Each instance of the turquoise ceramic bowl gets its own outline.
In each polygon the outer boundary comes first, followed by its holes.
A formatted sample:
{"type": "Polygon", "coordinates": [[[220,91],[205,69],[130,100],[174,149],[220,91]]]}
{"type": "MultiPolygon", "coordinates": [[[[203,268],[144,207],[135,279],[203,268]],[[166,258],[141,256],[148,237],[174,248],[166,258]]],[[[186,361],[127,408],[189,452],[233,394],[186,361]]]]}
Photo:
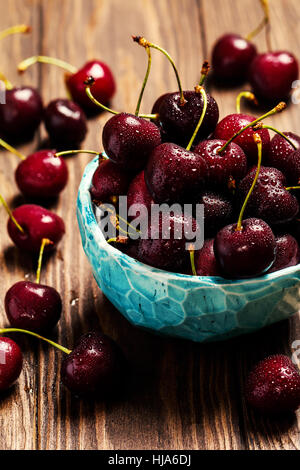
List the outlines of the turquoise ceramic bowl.
{"type": "Polygon", "coordinates": [[[103,292],[121,313],[134,325],[152,330],[159,333],[200,342],[221,340],[242,334],[252,332],[266,326],[289,317],[299,310],[299,293],[300,265],[284,269],[275,273],[252,279],[231,281],[218,277],[197,277],[171,273],[150,267],[135,260],[107,244],[96,221],[89,192],[92,176],[98,164],[97,158],[87,165],[79,188],[77,206],[77,216],[84,250],[91,264],[96,281],[103,292]]]}

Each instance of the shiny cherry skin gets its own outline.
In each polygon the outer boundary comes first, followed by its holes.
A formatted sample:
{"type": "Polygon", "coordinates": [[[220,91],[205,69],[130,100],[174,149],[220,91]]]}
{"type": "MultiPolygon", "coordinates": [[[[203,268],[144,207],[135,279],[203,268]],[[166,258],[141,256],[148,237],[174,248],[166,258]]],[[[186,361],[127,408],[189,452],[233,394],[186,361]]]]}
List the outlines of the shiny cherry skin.
{"type": "Polygon", "coordinates": [[[56,99],[49,103],[45,110],[44,120],[45,126],[50,138],[51,143],[55,146],[66,148],[77,148],[81,142],[85,139],[87,132],[87,122],[85,114],[79,106],[73,101],[66,99],[56,99]]]}
{"type": "Polygon", "coordinates": [[[195,147],[194,152],[205,160],[208,168],[207,185],[213,188],[218,187],[228,188],[231,184],[240,180],[246,175],[247,169],[247,159],[245,154],[241,147],[240,147],[234,142],[230,143],[225,150],[220,153],[218,152],[226,142],[225,140],[215,139],[207,140],[201,142],[195,147]]]}
{"type": "Polygon", "coordinates": [[[63,384],[72,392],[79,395],[96,393],[101,396],[113,393],[122,385],[126,363],[121,351],[115,342],[107,336],[98,332],[91,332],[82,336],[73,350],[64,360],[62,364],[61,375],[63,384]]]}
{"type": "Polygon", "coordinates": [[[300,405],[300,375],[297,367],[288,356],[278,354],[270,356],[258,363],[250,373],[246,381],[245,392],[246,400],[250,406],[262,413],[269,414],[278,414],[296,411],[300,405]]]}
{"type": "Polygon", "coordinates": [[[218,39],[213,48],[212,57],[212,67],[215,78],[219,81],[238,82],[243,82],[246,80],[250,65],[257,54],[257,50],[254,44],[237,34],[226,34],[218,39]]]}
{"type": "Polygon", "coordinates": [[[130,177],[126,171],[110,160],[108,159],[106,160],[100,160],[99,165],[94,173],[92,180],[92,184],[90,190],[91,195],[93,199],[98,202],[111,202],[111,197],[115,196],[124,195],[127,193],[128,188],[130,181],[130,177]]]}
{"type": "MultiPolygon", "coordinates": [[[[201,94],[194,91],[184,91],[185,104],[181,106],[179,92],[171,93],[167,94],[159,106],[159,120],[166,135],[167,133],[168,141],[186,147],[194,132],[202,113],[203,107],[203,98],[201,94]]],[[[207,101],[208,99],[207,110],[204,119],[195,140],[195,145],[201,138],[205,138],[213,132],[217,124],[219,117],[219,111],[217,103],[212,96],[207,93],[207,101]]]]}
{"type": "Polygon", "coordinates": [[[151,114],[156,114],[159,116],[155,119],[152,119],[152,123],[153,122],[159,127],[161,135],[162,141],[163,142],[167,142],[169,141],[168,136],[163,127],[163,125],[160,119],[159,114],[160,105],[161,105],[163,101],[170,93],[166,93],[157,98],[157,99],[154,104],[151,111],[151,114]]]}
{"type": "Polygon", "coordinates": [[[104,149],[108,157],[116,163],[127,170],[138,171],[144,168],[147,161],[152,150],[161,143],[161,137],[159,129],[155,124],[142,118],[126,113],[121,113],[114,116],[107,121],[103,129],[102,140],[104,149]]]}
{"type": "Polygon", "coordinates": [[[14,88],[10,90],[6,90],[6,105],[0,105],[0,134],[3,139],[12,142],[17,142],[31,139],[33,136],[43,118],[43,104],[39,92],[34,88],[22,86],[22,87],[14,88]]]}
{"type": "Polygon", "coordinates": [[[97,60],[93,60],[88,62],[74,74],[67,74],[65,79],[67,88],[71,95],[73,100],[84,110],[89,113],[98,113],[102,110],[90,100],[86,94],[84,82],[88,77],[92,77],[95,81],[93,85],[93,95],[100,103],[107,104],[114,95],[116,88],[115,80],[110,68],[103,62],[97,60]]]}
{"type": "MultiPolygon", "coordinates": [[[[299,211],[299,205],[296,197],[285,189],[286,184],[286,180],[283,174],[278,169],[262,166],[255,186],[248,201],[245,213],[252,216],[261,218],[271,225],[276,224],[284,224],[294,219],[297,215],[299,211]]],[[[251,186],[255,176],[256,170],[254,166],[251,170],[239,184],[237,196],[238,201],[242,204],[251,186]]]]}
{"type": "Polygon", "coordinates": [[[41,150],[30,155],[18,165],[15,174],[16,182],[21,193],[28,197],[39,198],[49,198],[56,197],[66,186],[68,179],[68,168],[63,158],[59,157],[55,157],[55,150],[41,150]]]}
{"type": "Polygon", "coordinates": [[[298,61],[293,54],[285,51],[275,51],[262,54],[258,54],[254,59],[251,64],[248,77],[254,93],[259,100],[273,104],[277,103],[282,100],[286,100],[289,96],[292,90],[292,83],[298,79],[299,71],[298,61]]]}
{"type": "Polygon", "coordinates": [[[15,209],[12,213],[14,217],[25,232],[23,234],[10,218],[8,221],[7,229],[10,237],[17,247],[24,251],[38,253],[43,239],[46,238],[52,241],[53,245],[49,245],[45,246],[45,251],[50,249],[60,241],[65,232],[65,225],[62,219],[56,214],[40,206],[32,204],[24,204],[15,209]]]}
{"type": "Polygon", "coordinates": [[[264,160],[266,165],[272,167],[276,168],[282,172],[285,176],[289,185],[296,185],[300,183],[300,136],[297,135],[291,132],[283,132],[296,146],[298,151],[295,151],[295,148],[281,136],[277,134],[272,138],[268,152],[265,156],[264,160]]]}
{"type": "Polygon", "coordinates": [[[288,234],[283,234],[285,235],[275,236],[276,248],[276,256],[275,261],[268,273],[274,272],[288,267],[297,265],[300,261],[300,249],[297,241],[292,235],[288,234]]]}
{"type": "Polygon", "coordinates": [[[202,157],[175,144],[171,143],[164,143],[155,148],[151,154],[145,172],[145,179],[147,186],[154,201],[158,203],[193,202],[203,191],[207,175],[207,165],[205,161],[202,157]]]}
{"type": "Polygon", "coordinates": [[[141,171],[131,182],[127,194],[127,202],[129,214],[129,219],[135,216],[137,217],[150,215],[151,206],[154,202],[146,184],[145,179],[144,171],[141,171]],[[136,207],[137,210],[135,212],[133,207],[134,205],[138,205],[136,207]],[[136,213],[135,214],[131,212],[132,211],[136,213]],[[130,212],[131,206],[132,208],[130,212]]]}
{"type": "Polygon", "coordinates": [[[214,249],[214,239],[206,239],[204,243],[203,247],[195,253],[195,265],[196,271],[198,276],[221,276],[220,269],[215,256],[214,249]]]}
{"type": "Polygon", "coordinates": [[[20,374],[22,369],[23,359],[22,353],[18,345],[14,341],[9,338],[4,337],[0,337],[0,355],[1,359],[0,364],[0,391],[7,390],[18,378],[20,374]]]}
{"type": "MultiPolygon", "coordinates": [[[[216,139],[222,139],[226,141],[230,139],[235,134],[247,125],[255,120],[255,117],[245,114],[237,113],[226,116],[219,122],[214,132],[213,137],[216,139]]],[[[251,127],[247,129],[240,135],[234,139],[234,143],[241,147],[246,155],[249,164],[256,164],[258,156],[257,145],[254,140],[253,135],[255,133],[251,127]]],[[[268,151],[270,140],[270,135],[268,129],[261,129],[254,131],[259,134],[262,140],[262,153],[264,157],[268,151]]]]}
{"type": "Polygon", "coordinates": [[[56,325],[60,318],[62,309],[62,303],[60,295],[54,288],[44,285],[27,281],[20,281],[13,285],[7,292],[5,298],[5,308],[8,320],[12,327],[33,331],[37,333],[44,333],[50,331],[56,325]]]}
{"type": "Polygon", "coordinates": [[[221,228],[230,223],[233,215],[233,204],[230,198],[223,194],[205,190],[201,197],[197,202],[204,205],[204,221],[205,237],[214,236],[217,232],[221,228]]]}
{"type": "Polygon", "coordinates": [[[258,276],[264,273],[271,267],[275,260],[276,250],[276,246],[274,234],[268,224],[262,220],[257,218],[250,218],[242,221],[242,230],[237,230],[237,224],[228,225],[219,231],[215,237],[214,248],[215,255],[222,272],[226,277],[233,278],[248,278],[258,276]]]}

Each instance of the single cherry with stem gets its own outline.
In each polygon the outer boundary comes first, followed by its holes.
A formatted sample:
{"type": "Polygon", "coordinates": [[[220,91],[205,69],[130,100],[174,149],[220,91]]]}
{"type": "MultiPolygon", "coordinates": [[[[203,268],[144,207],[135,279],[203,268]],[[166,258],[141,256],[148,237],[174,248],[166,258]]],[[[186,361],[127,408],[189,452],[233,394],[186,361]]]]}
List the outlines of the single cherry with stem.
{"type": "Polygon", "coordinates": [[[37,333],[43,333],[49,331],[56,325],[60,318],[62,309],[62,302],[59,293],[52,287],[40,283],[40,277],[43,253],[45,246],[53,244],[49,239],[43,239],[41,245],[36,278],[36,282],[22,281],[15,283],[7,292],[5,298],[5,309],[9,322],[12,327],[31,330],[37,333]]]}
{"type": "Polygon", "coordinates": [[[22,353],[18,345],[14,341],[9,338],[5,337],[0,337],[0,355],[1,359],[0,364],[0,391],[4,391],[11,387],[18,378],[20,374],[22,369],[23,359],[22,353]]]}

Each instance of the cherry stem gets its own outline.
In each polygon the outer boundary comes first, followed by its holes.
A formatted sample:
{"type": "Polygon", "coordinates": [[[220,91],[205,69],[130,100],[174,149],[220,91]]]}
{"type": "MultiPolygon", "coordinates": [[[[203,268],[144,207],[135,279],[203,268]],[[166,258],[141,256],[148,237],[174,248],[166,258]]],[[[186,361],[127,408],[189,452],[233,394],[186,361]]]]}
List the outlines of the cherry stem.
{"type": "Polygon", "coordinates": [[[195,253],[194,249],[190,249],[189,251],[191,267],[193,275],[196,276],[197,276],[197,272],[195,266],[195,253]]]}
{"type": "Polygon", "coordinates": [[[269,125],[262,125],[261,128],[266,129],[268,129],[278,134],[282,137],[296,150],[298,149],[298,148],[294,142],[288,137],[283,133],[275,128],[269,125]]]}
{"type": "MultiPolygon", "coordinates": [[[[88,77],[85,81],[84,83],[86,86],[85,90],[87,95],[94,104],[99,107],[106,111],[116,115],[120,114],[120,112],[111,109],[101,103],[92,95],[90,87],[93,85],[95,80],[91,77],[88,77]]],[[[158,115],[159,114],[139,114],[138,118],[139,117],[140,117],[148,119],[157,119],[158,115]]]]}
{"type": "Polygon", "coordinates": [[[233,140],[241,134],[247,129],[251,127],[253,127],[259,122],[268,117],[280,112],[287,107],[285,102],[280,102],[276,107],[271,110],[260,117],[251,122],[247,125],[241,129],[235,134],[225,143],[223,147],[221,147],[218,151],[218,153],[222,153],[233,140]]]}
{"type": "MultiPolygon", "coordinates": [[[[255,29],[246,36],[246,40],[251,41],[254,37],[258,35],[265,26],[268,28],[270,19],[269,11],[269,7],[268,0],[260,0],[264,13],[264,17],[263,19],[255,29]]],[[[268,40],[268,45],[269,43],[269,38],[268,40]]]]}
{"type": "Polygon", "coordinates": [[[18,151],[18,150],[13,147],[0,138],[0,146],[1,146],[10,152],[18,156],[21,160],[25,160],[26,158],[26,156],[18,151]]]}
{"type": "Polygon", "coordinates": [[[199,84],[199,86],[202,86],[208,74],[210,67],[210,66],[208,62],[209,61],[205,61],[202,66],[200,79],[199,84]]]}
{"type": "Polygon", "coordinates": [[[54,243],[50,240],[46,238],[43,238],[42,241],[39,254],[37,271],[36,274],[36,283],[38,284],[40,283],[40,279],[42,263],[43,256],[44,250],[46,245],[50,245],[54,243]]]}
{"type": "Polygon", "coordinates": [[[31,31],[31,27],[27,25],[23,24],[19,24],[21,25],[16,25],[12,27],[6,29],[0,32],[0,40],[10,35],[16,34],[19,33],[30,33],[31,31]]]}
{"type": "Polygon", "coordinates": [[[23,73],[24,72],[31,66],[37,63],[41,63],[55,65],[67,71],[72,74],[74,74],[77,72],[77,68],[70,64],[64,61],[59,59],[41,55],[36,55],[38,56],[33,56],[26,59],[19,63],[18,67],[17,68],[19,73],[23,73]]]}
{"type": "Polygon", "coordinates": [[[50,344],[63,352],[67,354],[71,354],[72,350],[66,348],[36,333],[27,330],[15,328],[2,328],[4,329],[0,329],[0,334],[11,333],[19,332],[20,333],[24,333],[33,336],[46,342],[50,344]]]}
{"type": "Polygon", "coordinates": [[[262,142],[261,138],[259,134],[255,133],[253,136],[254,140],[257,145],[258,151],[258,161],[256,173],[254,179],[246,197],[240,212],[237,224],[236,231],[241,231],[242,229],[242,221],[245,209],[248,201],[256,184],[259,174],[261,166],[262,156],[262,142]]]}
{"type": "Polygon", "coordinates": [[[99,155],[100,157],[100,152],[98,152],[93,150],[89,150],[75,149],[77,150],[73,150],[63,151],[55,153],[55,157],[60,157],[73,154],[78,154],[83,153],[88,154],[99,155]]]}
{"type": "Polygon", "coordinates": [[[135,115],[138,116],[139,114],[141,103],[146,85],[147,84],[150,72],[152,59],[151,54],[151,49],[148,47],[145,48],[148,56],[148,63],[146,73],[143,82],[142,87],[138,100],[136,108],[135,115]]]}
{"type": "Polygon", "coordinates": [[[6,90],[10,90],[13,89],[13,85],[6,77],[1,71],[0,74],[0,80],[4,83],[6,90]]]}
{"type": "Polygon", "coordinates": [[[24,233],[24,230],[17,221],[13,215],[12,212],[9,207],[4,198],[0,195],[0,201],[4,207],[8,215],[12,221],[20,231],[22,233],[24,233]]]}
{"type": "Polygon", "coordinates": [[[176,78],[180,94],[180,104],[183,105],[185,104],[185,100],[181,83],[177,68],[174,61],[167,51],[161,47],[157,45],[146,40],[144,37],[140,36],[132,36],[132,39],[140,45],[146,48],[148,47],[153,48],[160,51],[161,52],[165,55],[171,64],[175,73],[176,78]]]}
{"type": "Polygon", "coordinates": [[[128,237],[117,236],[119,237],[114,237],[107,240],[107,243],[117,243],[126,244],[128,240],[128,237]]]}
{"type": "Polygon", "coordinates": [[[197,125],[193,134],[186,148],[186,150],[190,150],[198,132],[201,126],[205,116],[207,108],[207,96],[205,91],[203,87],[198,85],[195,88],[196,93],[200,93],[202,95],[203,99],[203,107],[201,115],[197,125]]]}
{"type": "Polygon", "coordinates": [[[120,220],[125,223],[128,227],[133,229],[136,233],[140,233],[140,230],[136,228],[132,225],[126,220],[122,217],[114,212],[111,208],[106,206],[105,204],[101,204],[101,207],[108,212],[109,212],[114,216],[115,216],[117,220],[116,223],[116,228],[122,232],[126,235],[128,235],[128,232],[126,232],[122,229],[120,228],[119,224],[119,220],[120,220]]]}
{"type": "Polygon", "coordinates": [[[288,191],[291,190],[295,190],[300,189],[300,186],[292,186],[288,187],[286,187],[284,188],[288,191]]]}
{"type": "Polygon", "coordinates": [[[241,111],[241,99],[244,98],[248,100],[253,102],[256,105],[258,105],[258,102],[255,96],[252,92],[247,91],[243,91],[239,93],[236,100],[236,110],[239,115],[241,111]]]}

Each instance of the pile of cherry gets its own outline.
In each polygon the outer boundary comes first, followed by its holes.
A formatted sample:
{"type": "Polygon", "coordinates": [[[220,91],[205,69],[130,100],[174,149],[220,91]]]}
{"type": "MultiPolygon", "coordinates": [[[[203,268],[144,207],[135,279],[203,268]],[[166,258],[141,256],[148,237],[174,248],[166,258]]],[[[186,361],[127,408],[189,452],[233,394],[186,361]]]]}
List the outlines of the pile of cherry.
{"type": "MultiPolygon", "coordinates": [[[[193,275],[244,278],[256,276],[297,264],[299,256],[297,215],[299,211],[297,195],[291,192],[300,182],[300,136],[278,131],[271,141],[269,130],[275,130],[263,122],[266,118],[284,109],[285,104],[281,102],[260,118],[238,112],[219,121],[219,110],[215,99],[202,87],[210,66],[204,63],[199,84],[193,90],[183,91],[178,73],[173,60],[165,50],[141,37],[133,39],[144,47],[148,56],[148,65],[135,114],[119,113],[106,106],[115,89],[112,73],[101,64],[102,73],[97,77],[99,63],[89,64],[78,72],[64,62],[42,56],[31,57],[19,65],[22,71],[35,62],[53,63],[69,69],[66,85],[76,103],[51,102],[44,114],[46,127],[57,148],[77,146],[84,137],[82,113],[73,107],[79,105],[89,112],[100,108],[115,114],[104,126],[102,140],[106,156],[99,156],[99,164],[92,178],[91,195],[96,205],[117,202],[119,196],[127,194],[129,207],[140,203],[140,210],[129,218],[128,233],[145,207],[149,215],[152,203],[204,204],[206,240],[202,249],[186,251],[186,238],[176,236],[180,226],[182,236],[186,227],[199,229],[194,217],[168,215],[166,220],[160,219],[158,227],[147,224],[148,237],[134,241],[124,232],[110,242],[138,260],[155,267],[193,275]],[[140,106],[150,70],[152,48],[159,50],[168,58],[176,74],[179,91],[163,95],[155,102],[151,114],[140,114],[140,106]],[[168,225],[170,240],[162,238],[162,227],[168,225]],[[67,120],[75,112],[77,122],[67,120]]],[[[39,253],[37,283],[21,281],[10,288],[5,297],[5,308],[11,328],[1,329],[0,333],[23,332],[47,341],[67,355],[62,365],[61,376],[63,382],[74,394],[95,393],[104,395],[117,389],[127,371],[126,360],[116,344],[102,333],[92,332],[81,337],[78,344],[72,351],[39,335],[49,332],[59,321],[63,304],[59,294],[54,288],[40,284],[43,251],[54,247],[63,236],[65,229],[62,219],[41,206],[30,204],[21,206],[11,212],[3,200],[9,214],[8,233],[19,249],[39,253]]],[[[297,409],[300,403],[300,373],[288,357],[278,355],[269,357],[257,365],[248,377],[245,391],[248,402],[260,411],[275,413],[297,409]]],[[[77,149],[57,153],[53,150],[38,152],[26,158],[3,139],[2,145],[23,159],[16,171],[16,183],[26,197],[56,197],[67,183],[67,171],[62,155],[81,151],[77,149]]],[[[10,339],[2,337],[0,341],[1,360],[0,367],[0,389],[8,388],[19,376],[22,366],[22,353],[16,343],[10,339]]],[[[37,128],[42,119],[30,119],[35,113],[31,105],[34,101],[24,99],[30,91],[23,94],[23,101],[17,91],[0,111],[8,119],[6,129],[0,127],[1,136],[9,140],[10,106],[21,115],[18,128],[26,130],[26,137],[37,128]]],[[[285,78],[280,99],[286,98],[290,87],[285,78]]],[[[238,97],[238,109],[243,96],[255,100],[253,93],[245,92],[238,97]]],[[[6,79],[8,92],[14,90],[6,79]]]]}

